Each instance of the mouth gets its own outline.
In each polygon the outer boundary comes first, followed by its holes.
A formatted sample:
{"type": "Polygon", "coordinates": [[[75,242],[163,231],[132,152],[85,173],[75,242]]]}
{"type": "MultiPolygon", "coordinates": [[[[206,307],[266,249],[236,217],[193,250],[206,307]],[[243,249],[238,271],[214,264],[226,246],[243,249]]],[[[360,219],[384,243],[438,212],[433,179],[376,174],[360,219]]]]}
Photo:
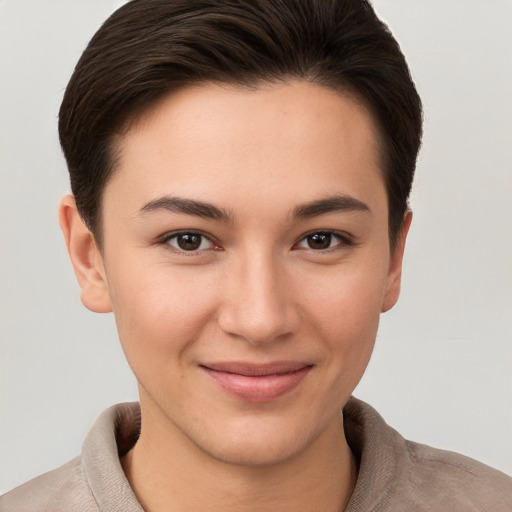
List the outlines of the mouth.
{"type": "Polygon", "coordinates": [[[256,364],[240,362],[223,362],[200,365],[201,369],[218,385],[227,393],[238,398],[251,402],[268,402],[276,399],[294,390],[302,381],[313,367],[313,365],[299,362],[278,362],[266,364],[256,364]]]}

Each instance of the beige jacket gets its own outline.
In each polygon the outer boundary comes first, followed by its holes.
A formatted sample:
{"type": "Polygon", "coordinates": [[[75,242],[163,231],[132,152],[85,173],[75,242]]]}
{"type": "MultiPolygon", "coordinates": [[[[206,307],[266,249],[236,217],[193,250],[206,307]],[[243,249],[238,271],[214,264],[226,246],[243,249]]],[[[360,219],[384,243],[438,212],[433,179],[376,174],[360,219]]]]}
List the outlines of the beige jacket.
{"type": "MultiPolygon", "coordinates": [[[[344,409],[346,436],[360,464],[357,484],[346,512],[512,512],[512,479],[505,474],[459,454],[435,449],[405,440],[400,434],[386,424],[379,414],[367,404],[352,398],[344,409]]],[[[138,403],[115,405],[101,415],[85,440],[81,455],[57,469],[34,479],[0,497],[0,512],[143,512],[123,472],[118,456],[127,452],[136,441],[140,424],[138,403]]]]}

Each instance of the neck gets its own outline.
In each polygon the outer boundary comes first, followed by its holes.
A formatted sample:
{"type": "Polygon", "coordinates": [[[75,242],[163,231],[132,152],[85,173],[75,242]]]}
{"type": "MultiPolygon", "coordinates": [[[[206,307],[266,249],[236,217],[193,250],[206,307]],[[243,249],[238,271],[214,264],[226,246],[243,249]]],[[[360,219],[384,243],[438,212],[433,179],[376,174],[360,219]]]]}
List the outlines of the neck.
{"type": "Polygon", "coordinates": [[[356,461],[345,439],[342,414],[305,450],[290,459],[275,464],[262,466],[250,466],[236,465],[217,460],[201,450],[179,431],[170,436],[168,428],[162,430],[145,428],[144,413],[142,415],[141,435],[134,448],[123,457],[122,464],[127,477],[138,499],[146,512],[205,510],[215,510],[243,512],[254,512],[264,510],[279,512],[313,511],[336,512],[344,511],[355,486],[357,475],[356,461]]]}

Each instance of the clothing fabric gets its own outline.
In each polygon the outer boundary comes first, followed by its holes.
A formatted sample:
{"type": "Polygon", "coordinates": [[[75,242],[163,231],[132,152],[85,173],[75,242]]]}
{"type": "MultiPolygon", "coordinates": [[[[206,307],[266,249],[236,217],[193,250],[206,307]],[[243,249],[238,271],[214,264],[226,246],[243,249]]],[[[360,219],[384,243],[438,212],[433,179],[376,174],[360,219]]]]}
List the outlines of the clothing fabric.
{"type": "MultiPolygon", "coordinates": [[[[360,465],[356,487],[345,512],[512,512],[512,479],[504,474],[465,456],[408,441],[386,423],[376,411],[364,402],[351,398],[344,409],[345,435],[360,465]]],[[[140,429],[140,409],[137,403],[115,405],[100,416],[84,442],[81,455],[57,469],[33,479],[0,497],[0,512],[144,512],[126,478],[119,460],[136,442],[140,429]]]]}

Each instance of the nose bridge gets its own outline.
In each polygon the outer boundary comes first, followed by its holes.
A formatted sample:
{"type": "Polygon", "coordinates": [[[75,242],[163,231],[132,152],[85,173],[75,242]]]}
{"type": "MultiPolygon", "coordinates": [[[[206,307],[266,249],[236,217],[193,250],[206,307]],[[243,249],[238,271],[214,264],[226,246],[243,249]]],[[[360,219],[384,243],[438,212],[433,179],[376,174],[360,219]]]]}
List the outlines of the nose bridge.
{"type": "Polygon", "coordinates": [[[239,258],[229,277],[226,289],[227,296],[219,320],[224,331],[242,337],[252,344],[268,343],[295,331],[298,327],[299,317],[297,309],[294,305],[287,282],[287,274],[278,258],[269,250],[261,249],[257,251],[246,251],[244,255],[239,258]]]}

